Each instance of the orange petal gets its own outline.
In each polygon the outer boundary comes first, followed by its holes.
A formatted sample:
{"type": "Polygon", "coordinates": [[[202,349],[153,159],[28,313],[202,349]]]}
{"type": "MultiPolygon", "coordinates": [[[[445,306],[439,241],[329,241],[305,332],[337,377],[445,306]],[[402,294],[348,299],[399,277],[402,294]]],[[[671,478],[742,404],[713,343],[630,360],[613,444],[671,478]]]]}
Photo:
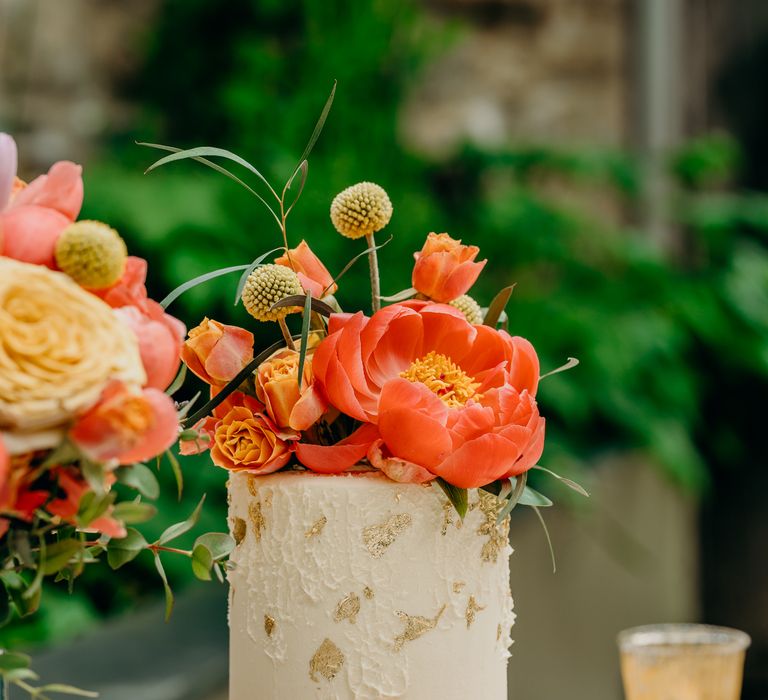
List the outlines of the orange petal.
{"type": "Polygon", "coordinates": [[[48,175],[42,175],[34,180],[23,190],[17,194],[10,206],[12,208],[34,205],[57,211],[67,218],[71,222],[75,220],[82,206],[83,196],[82,167],[68,161],[61,161],[54,164],[49,170],[48,175]]]}
{"type": "Polygon", "coordinates": [[[385,446],[383,440],[378,440],[373,443],[368,451],[368,458],[372,465],[383,472],[386,476],[394,481],[402,483],[424,483],[433,480],[436,476],[419,465],[397,458],[385,455],[385,446]]]}
{"type": "Polygon", "coordinates": [[[119,456],[121,464],[128,464],[147,460],[167,450],[177,440],[179,423],[177,414],[173,400],[162,391],[152,388],[143,389],[143,394],[153,409],[153,419],[152,426],[143,437],[141,442],[133,449],[119,456]]]}
{"type": "Polygon", "coordinates": [[[303,465],[316,472],[329,474],[343,472],[356,464],[365,456],[374,440],[378,438],[378,432],[375,425],[366,423],[345,439],[335,445],[317,445],[302,443],[296,443],[296,456],[303,465]]]}
{"type": "Polygon", "coordinates": [[[434,468],[434,472],[450,483],[461,488],[474,488],[483,486],[501,477],[517,459],[520,453],[518,446],[514,443],[497,434],[490,433],[464,443],[443,462],[434,468]]]}
{"type": "Polygon", "coordinates": [[[29,206],[9,208],[0,215],[0,237],[3,247],[3,255],[19,261],[55,268],[54,250],[56,242],[60,234],[72,221],[56,210],[40,206],[30,205],[29,206]]]}
{"type": "Polygon", "coordinates": [[[306,430],[317,422],[320,418],[328,409],[328,404],[324,396],[317,385],[314,382],[310,387],[306,389],[292,409],[289,421],[289,426],[295,430],[300,431],[306,430]]]}

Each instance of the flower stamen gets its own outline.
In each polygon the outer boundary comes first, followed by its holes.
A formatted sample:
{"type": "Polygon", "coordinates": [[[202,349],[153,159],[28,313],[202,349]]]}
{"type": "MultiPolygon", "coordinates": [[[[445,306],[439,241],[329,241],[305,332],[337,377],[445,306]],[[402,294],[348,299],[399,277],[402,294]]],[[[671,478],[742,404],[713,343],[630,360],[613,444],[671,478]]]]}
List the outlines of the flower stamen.
{"type": "Polygon", "coordinates": [[[414,361],[406,371],[400,373],[400,377],[415,383],[422,383],[451,408],[457,408],[463,406],[471,399],[478,399],[482,396],[476,392],[481,382],[476,382],[448,357],[431,350],[427,355],[414,361]]]}

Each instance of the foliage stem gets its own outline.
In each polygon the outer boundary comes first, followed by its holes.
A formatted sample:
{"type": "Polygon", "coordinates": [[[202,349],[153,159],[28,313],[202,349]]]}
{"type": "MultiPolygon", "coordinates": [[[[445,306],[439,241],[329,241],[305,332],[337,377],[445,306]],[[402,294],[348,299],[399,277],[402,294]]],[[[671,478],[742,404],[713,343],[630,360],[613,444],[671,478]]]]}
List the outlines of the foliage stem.
{"type": "Polygon", "coordinates": [[[374,234],[368,234],[366,237],[369,251],[368,252],[372,298],[372,310],[374,314],[381,308],[380,291],[380,283],[377,253],[375,242],[374,234]]]}

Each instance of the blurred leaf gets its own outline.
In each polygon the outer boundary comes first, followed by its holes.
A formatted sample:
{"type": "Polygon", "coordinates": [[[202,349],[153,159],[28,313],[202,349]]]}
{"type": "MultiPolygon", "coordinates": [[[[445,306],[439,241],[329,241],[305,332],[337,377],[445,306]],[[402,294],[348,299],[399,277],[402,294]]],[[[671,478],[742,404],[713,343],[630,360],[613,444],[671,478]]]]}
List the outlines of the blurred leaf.
{"type": "Polygon", "coordinates": [[[52,544],[47,547],[45,562],[43,568],[44,575],[50,575],[57,572],[67,566],[74,556],[83,551],[83,543],[75,539],[67,539],[52,544]]]}
{"type": "Polygon", "coordinates": [[[142,534],[133,528],[127,528],[127,537],[119,539],[111,539],[108,544],[107,555],[109,566],[113,569],[117,569],[136,558],[148,545],[142,534]]]}
{"type": "Polygon", "coordinates": [[[207,496],[203,495],[194,510],[187,519],[179,523],[172,525],[165,530],[157,540],[157,544],[164,545],[189,531],[196,525],[200,515],[200,512],[207,496]]]}
{"type": "Polygon", "coordinates": [[[58,683],[54,683],[41,686],[36,690],[40,693],[57,693],[89,698],[98,698],[100,693],[84,690],[70,685],[58,683]]]}
{"type": "Polygon", "coordinates": [[[165,391],[166,395],[172,396],[183,386],[187,373],[187,366],[183,361],[180,365],[179,370],[176,376],[171,384],[165,391]]]}
{"type": "Polygon", "coordinates": [[[0,650],[0,671],[4,672],[24,668],[28,668],[31,662],[31,658],[26,654],[15,652],[9,652],[0,650]]]}
{"type": "Polygon", "coordinates": [[[157,508],[152,505],[135,501],[125,501],[116,504],[113,511],[113,517],[118,520],[127,524],[136,524],[146,522],[152,519],[157,513],[157,508]]]}
{"type": "Polygon", "coordinates": [[[160,494],[160,487],[157,478],[150,468],[142,463],[134,463],[136,464],[121,467],[115,471],[118,482],[136,490],[147,498],[154,500],[158,498],[160,494]]]}
{"type": "Polygon", "coordinates": [[[169,621],[173,610],[174,602],[174,596],[169,584],[166,573],[161,561],[159,554],[155,553],[154,558],[155,562],[155,566],[162,580],[165,594],[165,622],[169,621]]]}
{"type": "Polygon", "coordinates": [[[495,328],[502,315],[515,287],[514,284],[504,288],[495,296],[490,305],[483,321],[484,325],[495,328]]]}

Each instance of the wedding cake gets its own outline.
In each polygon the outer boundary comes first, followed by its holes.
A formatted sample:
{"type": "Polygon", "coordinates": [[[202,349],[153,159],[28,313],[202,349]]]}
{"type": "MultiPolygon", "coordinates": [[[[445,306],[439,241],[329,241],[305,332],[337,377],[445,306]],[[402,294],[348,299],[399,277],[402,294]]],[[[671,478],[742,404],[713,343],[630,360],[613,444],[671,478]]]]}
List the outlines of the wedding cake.
{"type": "Polygon", "coordinates": [[[498,499],[482,491],[471,491],[469,510],[463,522],[437,486],[396,483],[377,471],[329,475],[290,471],[261,476],[233,472],[229,478],[230,526],[237,542],[230,567],[230,700],[383,700],[406,698],[410,700],[506,700],[507,692],[506,669],[514,614],[509,582],[508,522],[496,525],[498,499]]]}

